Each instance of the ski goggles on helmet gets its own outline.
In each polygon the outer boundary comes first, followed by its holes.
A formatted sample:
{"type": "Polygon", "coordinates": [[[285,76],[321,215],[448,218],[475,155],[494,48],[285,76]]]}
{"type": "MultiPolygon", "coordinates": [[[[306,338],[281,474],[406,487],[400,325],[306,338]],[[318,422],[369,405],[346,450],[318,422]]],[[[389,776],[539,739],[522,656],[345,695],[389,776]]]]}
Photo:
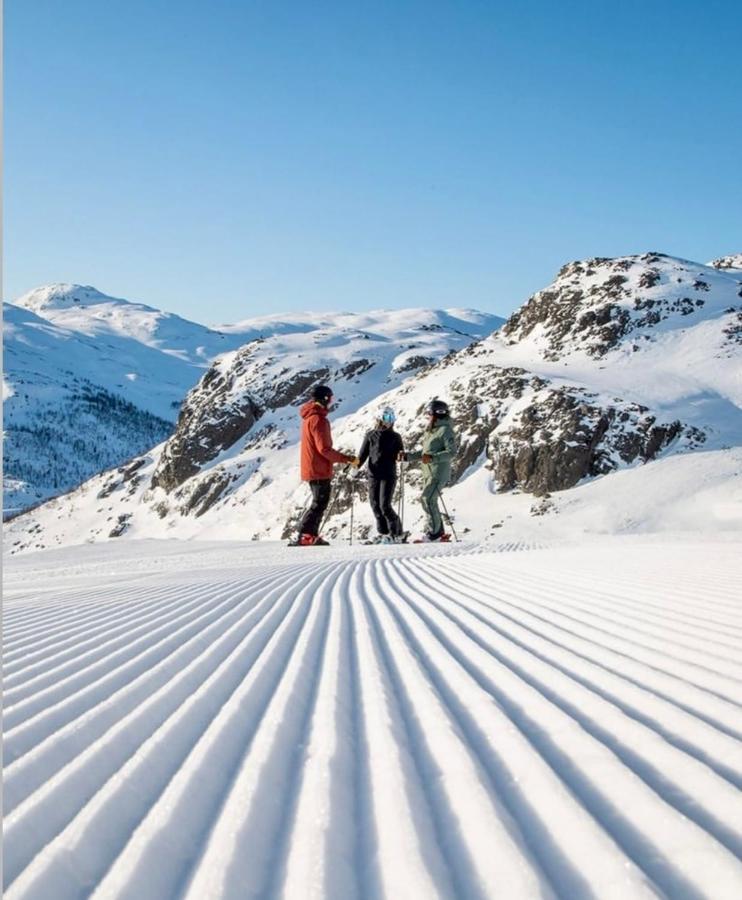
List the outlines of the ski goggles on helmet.
{"type": "Polygon", "coordinates": [[[449,407],[445,402],[435,398],[427,404],[424,410],[426,415],[432,415],[438,417],[445,417],[449,416],[449,407]]]}

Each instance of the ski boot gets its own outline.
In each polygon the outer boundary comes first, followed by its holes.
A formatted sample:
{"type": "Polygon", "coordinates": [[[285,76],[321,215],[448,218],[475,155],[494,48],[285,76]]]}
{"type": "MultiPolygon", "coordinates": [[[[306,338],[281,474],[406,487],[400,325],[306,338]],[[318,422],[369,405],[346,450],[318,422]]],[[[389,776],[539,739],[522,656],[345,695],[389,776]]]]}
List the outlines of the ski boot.
{"type": "Polygon", "coordinates": [[[306,533],[302,533],[296,540],[289,543],[289,546],[329,546],[329,542],[328,542],[318,535],[314,535],[306,533]]]}

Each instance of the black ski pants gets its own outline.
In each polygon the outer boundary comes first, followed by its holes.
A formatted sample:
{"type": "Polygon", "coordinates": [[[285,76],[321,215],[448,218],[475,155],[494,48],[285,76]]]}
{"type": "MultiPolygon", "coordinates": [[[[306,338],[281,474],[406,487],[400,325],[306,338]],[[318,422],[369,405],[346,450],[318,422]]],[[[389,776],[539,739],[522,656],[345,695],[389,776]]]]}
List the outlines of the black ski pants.
{"type": "Polygon", "coordinates": [[[379,479],[371,477],[368,482],[370,504],[375,517],[379,534],[397,536],[401,534],[402,528],[400,520],[392,506],[396,477],[385,479],[379,479]]]}
{"type": "Polygon", "coordinates": [[[299,526],[299,532],[317,535],[325,512],[329,503],[331,492],[331,479],[319,479],[308,481],[312,494],[312,501],[299,526]]]}

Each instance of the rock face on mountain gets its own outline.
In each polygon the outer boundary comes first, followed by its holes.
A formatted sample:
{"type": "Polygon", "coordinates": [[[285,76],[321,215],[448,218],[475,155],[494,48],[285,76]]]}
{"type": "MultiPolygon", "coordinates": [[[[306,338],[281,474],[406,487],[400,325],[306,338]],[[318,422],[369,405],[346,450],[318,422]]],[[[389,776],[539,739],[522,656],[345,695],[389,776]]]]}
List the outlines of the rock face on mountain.
{"type": "Polygon", "coordinates": [[[210,368],[196,387],[189,392],[181,408],[175,432],[165,445],[157,467],[152,477],[152,487],[161,487],[168,493],[182,485],[184,481],[199,472],[204,465],[229,448],[249,431],[263,413],[251,395],[234,389],[244,374],[245,361],[250,352],[239,354],[234,364],[226,369],[218,363],[210,368]]]}
{"type": "MultiPolygon", "coordinates": [[[[299,404],[313,385],[323,381],[353,378],[374,365],[367,360],[358,360],[332,373],[326,366],[296,372],[284,366],[274,369],[275,358],[259,353],[264,340],[257,340],[244,348],[217,361],[185,399],[174,434],[165,445],[151,480],[151,487],[160,487],[170,494],[203,469],[205,465],[226,451],[247,434],[265,413],[299,404]]],[[[183,501],[183,512],[196,511],[199,516],[207,511],[229,485],[232,479],[221,472],[217,471],[201,479],[196,490],[185,489],[175,498],[183,501]]],[[[252,445],[266,434],[252,433],[252,445]]]]}
{"type": "Polygon", "coordinates": [[[710,265],[718,269],[733,269],[742,270],[742,253],[739,253],[720,257],[712,261],[710,265]]]}
{"type": "MultiPolygon", "coordinates": [[[[494,487],[499,493],[517,488],[539,496],[573,487],[584,479],[604,475],[630,463],[649,461],[675,442],[686,450],[702,446],[707,439],[703,430],[666,415],[657,415],[647,406],[576,385],[565,385],[521,368],[499,366],[489,361],[494,349],[485,342],[451,360],[445,395],[451,408],[457,434],[458,454],[451,471],[454,484],[479,463],[491,470],[494,487]]],[[[430,394],[426,377],[397,393],[406,408],[413,397],[419,397],[411,416],[403,413],[399,425],[410,446],[420,445],[424,427],[423,408],[430,394]]],[[[408,474],[413,484],[419,483],[419,475],[414,470],[408,474]]],[[[440,371],[430,373],[430,381],[439,378],[440,371]]]]}
{"type": "Polygon", "coordinates": [[[699,445],[705,441],[705,433],[676,421],[659,423],[646,406],[617,400],[604,406],[597,395],[584,389],[547,386],[535,392],[528,405],[515,416],[512,426],[495,431],[490,450],[494,475],[500,492],[519,487],[538,496],[572,487],[584,479],[608,473],[638,460],[645,462],[653,459],[682,434],[688,447],[693,440],[699,445]]]}
{"type": "MultiPolygon", "coordinates": [[[[664,454],[742,446],[742,272],[732,266],[706,266],[653,252],[638,256],[572,262],[562,269],[553,284],[529,298],[501,329],[485,334],[465,318],[370,314],[366,323],[353,318],[296,333],[267,336],[219,358],[185,400],[174,436],[140,460],[134,468],[107,474],[34,514],[26,526],[16,525],[15,550],[39,544],[33,526],[43,519],[45,540],[64,542],[69,520],[82,522],[75,535],[94,540],[115,535],[235,536],[252,539],[285,537],[296,527],[307,491],[298,479],[299,406],[315,382],[330,382],[337,402],[331,414],[335,447],[355,453],[384,405],[397,411],[397,428],[409,449],[419,447],[426,423],[424,408],[433,396],[448,400],[459,444],[448,495],[452,508],[465,518],[495,522],[498,496],[525,493],[544,498],[625,467],[643,465],[664,454]]],[[[358,536],[372,529],[364,478],[338,470],[325,532],[331,537],[347,536],[352,502],[358,536]]],[[[404,472],[409,498],[420,484],[420,468],[411,464],[404,472]]],[[[533,515],[548,515],[551,499],[533,505],[533,515]]],[[[413,505],[407,525],[420,526],[419,507],[413,505]]]]}
{"type": "Polygon", "coordinates": [[[580,350],[593,357],[602,357],[632,334],[639,341],[652,340],[652,330],[666,322],[677,324],[679,317],[690,317],[703,310],[713,286],[726,288],[729,280],[706,267],[657,253],[648,253],[640,256],[611,259],[597,258],[569,263],[561,269],[555,282],[529,299],[508,321],[503,329],[503,335],[515,343],[530,337],[538,340],[545,360],[558,360],[565,354],[580,350]]]}

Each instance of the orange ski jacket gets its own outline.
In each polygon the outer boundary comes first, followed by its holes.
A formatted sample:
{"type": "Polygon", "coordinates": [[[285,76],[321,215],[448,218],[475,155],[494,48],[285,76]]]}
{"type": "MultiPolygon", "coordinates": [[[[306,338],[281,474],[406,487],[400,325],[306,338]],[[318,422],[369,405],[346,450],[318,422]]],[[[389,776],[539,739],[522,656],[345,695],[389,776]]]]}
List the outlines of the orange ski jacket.
{"type": "Polygon", "coordinates": [[[323,405],[315,401],[309,401],[300,408],[300,414],[302,418],[301,439],[301,480],[308,481],[333,478],[333,463],[347,463],[354,459],[333,449],[330,423],[327,418],[328,412],[323,405]]]}

